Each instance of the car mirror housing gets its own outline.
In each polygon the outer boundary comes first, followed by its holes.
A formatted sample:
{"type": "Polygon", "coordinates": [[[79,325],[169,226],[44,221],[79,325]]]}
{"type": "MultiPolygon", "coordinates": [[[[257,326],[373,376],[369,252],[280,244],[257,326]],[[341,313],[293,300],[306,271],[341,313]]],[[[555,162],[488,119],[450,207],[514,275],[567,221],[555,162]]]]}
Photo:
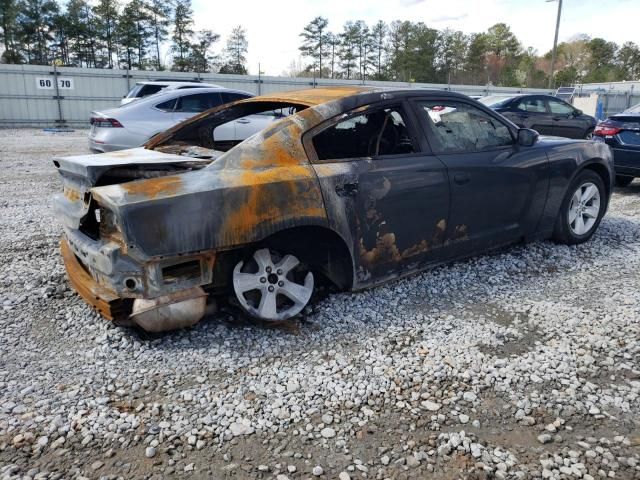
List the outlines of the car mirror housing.
{"type": "Polygon", "coordinates": [[[538,139],[539,135],[537,131],[531,129],[523,128],[518,129],[518,144],[522,146],[533,146],[538,139]]]}

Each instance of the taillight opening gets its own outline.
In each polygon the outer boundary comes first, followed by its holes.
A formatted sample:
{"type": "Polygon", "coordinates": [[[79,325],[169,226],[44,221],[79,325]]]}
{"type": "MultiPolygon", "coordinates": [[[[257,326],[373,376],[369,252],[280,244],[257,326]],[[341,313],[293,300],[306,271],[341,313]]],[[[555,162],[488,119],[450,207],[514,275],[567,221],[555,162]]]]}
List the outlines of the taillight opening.
{"type": "Polygon", "coordinates": [[[113,118],[97,117],[91,117],[90,122],[91,125],[94,125],[99,128],[123,128],[123,125],[117,120],[113,118]]]}
{"type": "Polygon", "coordinates": [[[611,125],[605,124],[600,124],[595,127],[594,131],[594,135],[604,137],[617,135],[622,129],[611,125]]]}

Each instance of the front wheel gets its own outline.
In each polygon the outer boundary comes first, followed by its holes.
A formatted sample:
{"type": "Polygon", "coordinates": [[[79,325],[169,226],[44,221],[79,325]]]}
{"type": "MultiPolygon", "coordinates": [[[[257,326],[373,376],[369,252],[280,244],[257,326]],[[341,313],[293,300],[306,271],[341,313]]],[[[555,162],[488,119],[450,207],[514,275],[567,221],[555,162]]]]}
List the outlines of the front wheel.
{"type": "Polygon", "coordinates": [[[553,237],[557,242],[571,245],[585,242],[591,238],[598,226],[604,213],[606,205],[606,191],[601,177],[593,171],[585,170],[578,174],[571,184],[563,201],[555,227],[553,237]]]}
{"type": "Polygon", "coordinates": [[[616,186],[621,187],[626,187],[632,183],[634,179],[635,178],[631,176],[617,175],[615,177],[615,182],[616,186]]]}
{"type": "Polygon", "coordinates": [[[593,129],[588,129],[586,133],[584,139],[588,140],[592,140],[593,139],[593,135],[594,131],[593,129]]]}
{"type": "Polygon", "coordinates": [[[290,254],[282,255],[265,247],[254,251],[251,257],[237,263],[233,272],[233,286],[236,297],[242,308],[251,316],[268,321],[279,321],[288,319],[298,314],[308,305],[314,290],[314,277],[312,272],[294,256],[290,254]]]}

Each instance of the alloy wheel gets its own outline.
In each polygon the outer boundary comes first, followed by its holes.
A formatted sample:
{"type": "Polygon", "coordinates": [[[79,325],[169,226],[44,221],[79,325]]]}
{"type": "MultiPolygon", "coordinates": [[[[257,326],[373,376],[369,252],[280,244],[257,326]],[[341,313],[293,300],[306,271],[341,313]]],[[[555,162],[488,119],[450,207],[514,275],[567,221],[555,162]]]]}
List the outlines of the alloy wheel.
{"type": "Polygon", "coordinates": [[[302,311],[311,298],[314,288],[314,278],[312,273],[304,268],[296,257],[290,254],[281,256],[267,248],[256,250],[250,260],[238,262],[234,269],[233,276],[233,285],[236,296],[242,307],[251,315],[264,320],[283,320],[293,317],[302,311]]]}
{"type": "Polygon", "coordinates": [[[568,223],[571,230],[575,235],[581,236],[587,234],[594,226],[599,216],[601,205],[599,188],[592,182],[586,182],[578,187],[571,198],[568,215],[568,223]]]}

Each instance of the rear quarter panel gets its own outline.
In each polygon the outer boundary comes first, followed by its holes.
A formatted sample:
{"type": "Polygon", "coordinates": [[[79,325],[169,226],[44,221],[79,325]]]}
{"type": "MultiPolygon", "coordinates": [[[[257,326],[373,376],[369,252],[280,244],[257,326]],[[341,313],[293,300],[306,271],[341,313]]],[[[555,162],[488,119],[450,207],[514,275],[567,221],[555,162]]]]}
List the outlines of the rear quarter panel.
{"type": "Polygon", "coordinates": [[[613,166],[613,158],[611,150],[607,145],[598,142],[583,140],[573,140],[551,137],[541,137],[539,141],[544,148],[549,159],[550,170],[549,175],[550,181],[547,201],[540,225],[539,232],[541,237],[547,237],[551,234],[564,197],[570,184],[578,173],[590,165],[598,165],[606,170],[608,178],[603,180],[608,191],[607,204],[613,188],[614,175],[613,166]]]}

